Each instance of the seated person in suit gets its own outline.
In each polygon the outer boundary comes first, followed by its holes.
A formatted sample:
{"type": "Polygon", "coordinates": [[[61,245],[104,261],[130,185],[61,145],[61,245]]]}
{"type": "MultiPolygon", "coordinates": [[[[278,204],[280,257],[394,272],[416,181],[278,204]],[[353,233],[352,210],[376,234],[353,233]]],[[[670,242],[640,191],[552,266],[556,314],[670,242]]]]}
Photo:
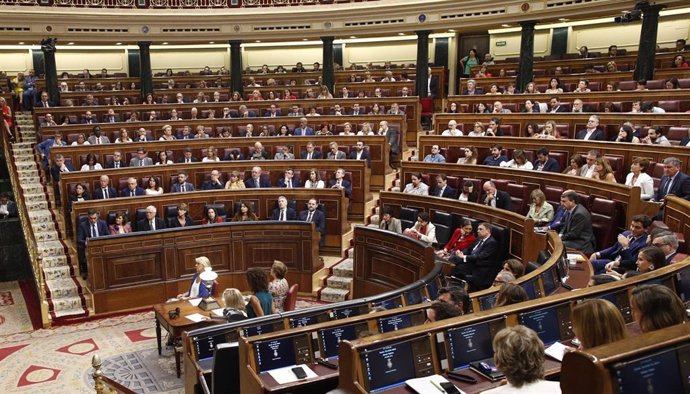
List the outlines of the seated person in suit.
{"type": "Polygon", "coordinates": [[[254,148],[253,152],[249,158],[251,160],[268,160],[269,158],[268,154],[265,150],[262,144],[262,143],[258,141],[254,143],[254,148]]]}
{"type": "Polygon", "coordinates": [[[272,213],[271,220],[288,221],[297,220],[297,216],[296,212],[292,207],[288,207],[288,203],[287,198],[283,196],[278,196],[278,207],[274,209],[272,213]]]}
{"type": "Polygon", "coordinates": [[[507,210],[511,210],[511,203],[512,201],[510,196],[507,192],[498,190],[497,189],[493,181],[488,181],[483,184],[484,195],[481,197],[481,201],[486,205],[498,208],[507,210]]]}
{"type": "Polygon", "coordinates": [[[334,141],[329,143],[329,146],[330,150],[327,155],[327,159],[330,160],[342,160],[346,159],[346,153],[338,149],[338,143],[334,141]]]}
{"type": "Polygon", "coordinates": [[[435,225],[430,222],[429,214],[426,212],[422,212],[418,214],[417,221],[413,227],[404,230],[403,234],[426,243],[430,246],[437,242],[435,234],[435,225]]]}
{"type": "Polygon", "coordinates": [[[280,188],[296,188],[301,187],[301,181],[298,177],[294,176],[294,170],[290,168],[285,170],[283,178],[278,179],[276,186],[280,188]]]}
{"type": "Polygon", "coordinates": [[[294,129],[293,135],[298,136],[316,135],[315,134],[313,128],[308,126],[308,121],[306,117],[301,117],[299,123],[300,123],[298,127],[294,129]]]}
{"type": "Polygon", "coordinates": [[[668,157],[663,162],[663,171],[664,175],[661,177],[658,189],[651,201],[657,201],[661,207],[654,219],[659,220],[663,218],[665,199],[666,195],[674,195],[686,200],[690,200],[690,176],[680,171],[681,166],[681,162],[678,158],[672,157],[668,157]]]}
{"type": "Polygon", "coordinates": [[[227,161],[244,160],[244,156],[242,152],[238,149],[232,149],[224,156],[223,160],[227,161]]]}
{"type": "Polygon", "coordinates": [[[127,167],[128,163],[122,159],[122,155],[121,151],[114,151],[113,154],[113,159],[111,162],[107,162],[105,167],[108,168],[122,168],[127,167]]]}
{"type": "Polygon", "coordinates": [[[222,181],[220,172],[217,170],[212,170],[210,176],[210,180],[204,181],[202,185],[202,190],[215,190],[224,188],[224,184],[222,181]]]}
{"type": "Polygon", "coordinates": [[[447,185],[447,176],[444,174],[440,174],[436,176],[436,182],[437,186],[434,191],[434,195],[440,197],[450,198],[455,199],[456,197],[456,189],[453,188],[447,185]]]}
{"type": "Polygon", "coordinates": [[[459,228],[455,229],[450,239],[443,249],[437,251],[437,254],[442,257],[448,258],[454,255],[456,251],[464,251],[473,244],[476,240],[473,230],[472,224],[469,219],[463,219],[459,228]]]}
{"type": "Polygon", "coordinates": [[[384,207],[382,212],[381,219],[379,224],[379,228],[383,230],[394,232],[400,234],[402,233],[402,228],[400,219],[398,219],[393,216],[393,210],[389,207],[384,207]]]}
{"type": "Polygon", "coordinates": [[[110,186],[110,179],[108,175],[101,175],[99,179],[99,187],[95,189],[93,195],[94,199],[105,199],[114,198],[118,197],[116,190],[110,186]]]}
{"type": "Polygon", "coordinates": [[[618,235],[616,243],[612,246],[598,252],[593,253],[589,258],[592,264],[594,270],[594,274],[600,274],[617,268],[623,271],[634,270],[636,267],[637,256],[640,250],[647,246],[647,232],[652,222],[650,217],[642,215],[636,215],[632,218],[629,230],[618,235]]]}
{"type": "Polygon", "coordinates": [[[362,141],[357,141],[354,149],[352,149],[348,158],[352,160],[366,160],[368,164],[370,163],[370,159],[368,150],[364,148],[364,142],[362,141]]]}
{"type": "Polygon", "coordinates": [[[119,211],[115,215],[114,223],[108,226],[109,233],[112,235],[124,234],[132,232],[131,225],[127,222],[127,218],[124,212],[119,211]]]}
{"type": "Polygon", "coordinates": [[[652,240],[652,245],[657,247],[661,249],[664,254],[665,258],[665,262],[668,264],[681,260],[684,257],[677,252],[679,243],[677,236],[671,232],[662,232],[654,237],[652,240]]]}
{"type": "Polygon", "coordinates": [[[90,199],[88,191],[85,185],[79,182],[75,187],[74,193],[70,194],[69,199],[69,210],[72,211],[72,206],[74,202],[82,201],[86,201],[90,199]]]}
{"type": "Polygon", "coordinates": [[[267,188],[271,187],[270,180],[266,177],[262,176],[262,170],[260,166],[256,166],[252,168],[251,177],[244,181],[246,188],[267,188]]]}
{"type": "Polygon", "coordinates": [[[498,144],[493,144],[490,151],[491,154],[484,159],[483,164],[491,166],[500,166],[500,163],[508,161],[508,158],[504,155],[501,154],[502,150],[502,146],[498,144]]]}
{"type": "Polygon", "coordinates": [[[477,232],[478,236],[476,241],[469,247],[462,251],[458,250],[449,258],[450,262],[454,263],[455,267],[452,272],[452,276],[461,279],[466,280],[477,289],[483,289],[491,286],[496,274],[500,270],[501,264],[499,260],[499,246],[497,240],[491,236],[491,227],[489,223],[484,222],[478,225],[477,232]]]}
{"type": "MultiPolygon", "coordinates": [[[[102,135],[101,127],[99,126],[94,126],[91,137],[89,135],[88,142],[92,145],[99,144],[103,144],[110,143],[109,137],[102,135]]],[[[112,109],[109,110],[112,111],[112,109]]]]}
{"type": "Polygon", "coordinates": [[[555,113],[568,112],[567,108],[564,107],[560,105],[560,102],[558,97],[555,96],[550,98],[550,107],[548,111],[550,113],[555,113]]]}
{"type": "Polygon", "coordinates": [[[161,219],[157,217],[157,209],[154,205],[150,205],[146,207],[145,218],[140,220],[137,224],[137,231],[154,231],[164,229],[166,228],[165,222],[161,219]]]}
{"type": "Polygon", "coordinates": [[[277,148],[277,152],[274,156],[274,160],[294,160],[295,158],[294,154],[290,152],[290,147],[286,145],[284,145],[277,148]]]}
{"type": "Polygon", "coordinates": [[[411,182],[407,184],[403,190],[403,194],[404,193],[419,195],[429,195],[429,188],[426,184],[422,182],[422,177],[421,173],[413,173],[411,176],[411,182]]]}
{"type": "Polygon", "coordinates": [[[190,192],[195,191],[194,185],[186,181],[188,177],[185,172],[179,172],[178,177],[178,181],[171,186],[171,193],[179,193],[190,192]]]}
{"type": "Polygon", "coordinates": [[[209,207],[205,212],[204,216],[202,219],[201,224],[203,225],[210,224],[221,223],[223,222],[222,218],[218,215],[216,209],[212,207],[209,207]]]}
{"type": "Polygon", "coordinates": [[[94,208],[90,208],[87,213],[88,220],[80,221],[77,232],[78,254],[79,266],[81,275],[85,278],[87,274],[86,247],[89,239],[109,235],[108,227],[105,221],[99,218],[99,212],[94,208]]]}
{"type": "Polygon", "coordinates": [[[191,281],[190,289],[186,292],[178,294],[176,298],[181,299],[206,298],[211,295],[210,289],[203,284],[199,275],[207,268],[211,268],[211,261],[205,256],[200,256],[195,259],[195,272],[191,281]]]}
{"type": "Polygon", "coordinates": [[[429,154],[424,157],[423,162],[428,163],[445,163],[446,161],[445,157],[441,154],[439,153],[440,149],[438,145],[433,145],[431,149],[431,153],[429,154]]]}
{"type": "Polygon", "coordinates": [[[60,174],[67,172],[74,172],[75,170],[71,163],[66,163],[63,154],[56,154],[53,160],[54,162],[50,169],[51,176],[54,187],[55,195],[57,201],[61,200],[60,199],[59,188],[60,174]]]}
{"type": "Polygon", "coordinates": [[[334,179],[329,180],[329,188],[344,189],[345,191],[345,195],[347,198],[351,198],[352,192],[352,186],[349,180],[344,179],[345,175],[345,170],[341,168],[336,170],[334,179]]]}
{"type": "Polygon", "coordinates": [[[541,171],[559,173],[561,169],[557,160],[549,157],[550,150],[545,147],[541,147],[536,153],[537,158],[533,164],[533,169],[537,171],[541,171]]]}
{"type": "Polygon", "coordinates": [[[0,196],[0,219],[10,218],[13,217],[17,217],[18,213],[17,208],[15,202],[9,200],[9,195],[6,193],[2,193],[0,196]]]}
{"type": "Polygon", "coordinates": [[[576,250],[589,255],[594,252],[595,240],[593,232],[591,216],[587,208],[577,202],[578,197],[576,192],[572,191],[565,191],[561,197],[561,203],[567,211],[563,227],[560,232],[559,235],[565,247],[576,250]]]}
{"type": "Polygon", "coordinates": [[[326,219],[324,213],[318,209],[318,202],[315,198],[310,198],[307,204],[307,209],[300,212],[299,215],[299,221],[314,222],[316,229],[321,235],[320,242],[320,246],[325,242],[326,230],[326,219]]]}
{"type": "Polygon", "coordinates": [[[534,189],[530,194],[530,198],[531,204],[529,204],[530,208],[526,216],[528,218],[532,218],[535,222],[535,226],[540,226],[548,223],[552,221],[554,217],[554,212],[553,207],[550,203],[546,202],[546,195],[539,189],[534,189]]]}
{"type": "Polygon", "coordinates": [[[316,150],[315,151],[314,143],[312,142],[308,142],[306,146],[306,150],[301,152],[301,159],[305,160],[320,159],[321,155],[320,151],[316,150]]]}
{"type": "Polygon", "coordinates": [[[137,178],[131,177],[127,181],[127,187],[123,188],[120,192],[120,197],[128,197],[141,196],[145,194],[144,189],[138,186],[137,178]]]}
{"type": "Polygon", "coordinates": [[[470,312],[471,302],[466,290],[460,287],[443,287],[438,290],[436,301],[445,302],[455,306],[462,311],[462,315],[466,314],[470,312]]]}
{"type": "Polygon", "coordinates": [[[131,159],[129,165],[131,167],[148,166],[153,165],[153,161],[151,158],[147,157],[147,153],[145,149],[141,147],[137,149],[137,156],[131,159]]]}
{"type": "Polygon", "coordinates": [[[189,207],[186,203],[182,203],[177,206],[177,216],[171,219],[170,220],[170,228],[177,228],[191,226],[195,225],[194,219],[189,215],[189,207]]]}
{"type": "Polygon", "coordinates": [[[599,123],[600,121],[598,115],[591,115],[588,120],[586,128],[577,132],[575,139],[584,140],[592,140],[605,141],[605,135],[603,131],[599,129],[599,123]]]}

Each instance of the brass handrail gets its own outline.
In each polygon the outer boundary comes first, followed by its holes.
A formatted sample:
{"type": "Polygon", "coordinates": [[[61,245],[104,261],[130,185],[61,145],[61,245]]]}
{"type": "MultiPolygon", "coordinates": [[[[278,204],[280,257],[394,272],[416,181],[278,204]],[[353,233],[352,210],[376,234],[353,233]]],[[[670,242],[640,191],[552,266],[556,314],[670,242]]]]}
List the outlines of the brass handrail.
{"type": "Polygon", "coordinates": [[[19,179],[15,162],[10,149],[10,144],[8,140],[8,131],[5,122],[0,122],[2,130],[2,141],[4,153],[8,164],[8,170],[11,182],[11,187],[14,195],[23,235],[31,263],[35,283],[40,305],[42,326],[45,328],[50,327],[51,322],[45,288],[45,279],[43,273],[43,266],[42,255],[38,249],[36,240],[32,228],[30,228],[30,221],[22,190],[19,186],[19,179]]]}
{"type": "Polygon", "coordinates": [[[92,376],[94,380],[94,388],[97,394],[109,394],[113,393],[132,394],[137,394],[120,383],[119,383],[104,375],[101,370],[102,362],[99,355],[95,354],[92,358],[92,365],[93,369],[92,376]]]}

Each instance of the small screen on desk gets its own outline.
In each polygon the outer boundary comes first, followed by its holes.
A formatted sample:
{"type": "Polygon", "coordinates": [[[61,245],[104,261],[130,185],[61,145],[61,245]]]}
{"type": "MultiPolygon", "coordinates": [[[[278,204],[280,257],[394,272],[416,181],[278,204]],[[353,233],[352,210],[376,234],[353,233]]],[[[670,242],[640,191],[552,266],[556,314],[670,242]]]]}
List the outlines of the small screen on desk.
{"type": "Polygon", "coordinates": [[[687,267],[679,272],[678,275],[679,290],[678,291],[681,297],[686,303],[690,301],[690,267],[687,267]]]}
{"type": "Polygon", "coordinates": [[[404,293],[405,298],[407,306],[408,305],[413,305],[418,304],[422,302],[421,288],[417,288],[404,293]]]}
{"type": "Polygon", "coordinates": [[[329,314],[324,313],[316,315],[306,316],[295,318],[290,318],[290,327],[294,328],[307,326],[323,322],[329,320],[328,315],[329,314]]]}
{"type": "MultiPolygon", "coordinates": [[[[380,333],[384,333],[398,330],[409,327],[413,325],[413,317],[420,316],[420,312],[413,312],[411,313],[401,314],[393,316],[384,317],[378,319],[378,325],[380,333]]],[[[422,324],[424,319],[422,315],[422,324]]]]}
{"type": "Polygon", "coordinates": [[[434,278],[433,280],[429,282],[426,286],[429,297],[433,300],[437,298],[439,286],[439,280],[438,278],[434,278]]]}
{"type": "Polygon", "coordinates": [[[610,292],[601,294],[595,298],[604,299],[613,303],[616,307],[621,313],[626,323],[630,323],[633,321],[632,314],[632,310],[630,304],[627,290],[623,289],[616,292],[610,292]]]}
{"type": "Polygon", "coordinates": [[[635,393],[684,393],[682,378],[680,374],[677,355],[675,348],[667,351],[651,355],[635,360],[614,365],[614,369],[620,394],[635,393]]]}
{"type": "Polygon", "coordinates": [[[357,338],[360,332],[367,329],[366,323],[361,323],[357,324],[354,324],[319,330],[318,333],[319,342],[321,347],[321,358],[329,358],[338,356],[339,343],[343,340],[353,340],[357,338]]]}
{"type": "Polygon", "coordinates": [[[379,390],[391,386],[399,384],[407,380],[415,377],[415,369],[412,354],[412,347],[410,341],[404,341],[395,344],[378,348],[365,350],[362,355],[363,366],[365,377],[368,382],[368,391],[379,390]]]}
{"type": "Polygon", "coordinates": [[[196,350],[197,360],[201,360],[211,358],[213,357],[215,346],[219,344],[228,342],[224,333],[211,336],[201,337],[194,337],[193,340],[196,350]]]}
{"type": "Polygon", "coordinates": [[[532,311],[519,314],[519,320],[521,324],[530,328],[536,332],[544,344],[547,346],[561,340],[558,308],[562,305],[557,305],[539,309],[532,311]]]}
{"type": "Polygon", "coordinates": [[[267,333],[270,333],[274,331],[274,324],[270,323],[266,323],[268,324],[263,324],[252,326],[245,327],[241,330],[243,330],[243,336],[248,337],[255,336],[267,333]]]}
{"type": "Polygon", "coordinates": [[[373,305],[376,307],[380,306],[386,309],[393,309],[397,308],[402,307],[400,297],[396,297],[394,298],[393,298],[374,303],[373,305]]]}
{"type": "Polygon", "coordinates": [[[496,333],[505,327],[505,319],[502,318],[466,326],[448,329],[446,334],[448,345],[448,352],[451,369],[465,368],[472,362],[484,360],[493,357],[493,352],[492,343],[493,337],[496,333]]]}
{"type": "Polygon", "coordinates": [[[495,306],[498,293],[497,292],[489,295],[485,296],[479,298],[480,310],[484,311],[485,310],[489,310],[493,308],[495,306]]]}
{"type": "Polygon", "coordinates": [[[348,318],[348,317],[357,316],[368,312],[368,307],[365,305],[358,306],[348,307],[337,309],[332,310],[332,318],[336,320],[348,318]]]}
{"type": "Polygon", "coordinates": [[[558,286],[557,278],[555,276],[557,273],[557,271],[553,269],[549,269],[541,274],[541,275],[545,296],[551,295],[553,293],[557,290],[558,286]]]}
{"type": "Polygon", "coordinates": [[[297,364],[296,363],[294,340],[292,337],[255,342],[254,346],[259,372],[262,372],[297,364]]]}

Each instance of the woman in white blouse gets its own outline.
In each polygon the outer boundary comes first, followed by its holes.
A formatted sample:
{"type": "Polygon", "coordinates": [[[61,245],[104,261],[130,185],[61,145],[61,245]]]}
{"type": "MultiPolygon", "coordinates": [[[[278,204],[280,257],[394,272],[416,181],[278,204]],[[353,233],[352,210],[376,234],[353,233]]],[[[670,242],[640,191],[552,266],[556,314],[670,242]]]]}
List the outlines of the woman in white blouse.
{"type": "Polygon", "coordinates": [[[319,172],[315,169],[311,169],[313,170],[310,170],[308,178],[304,185],[304,188],[324,188],[325,186],[324,181],[320,179],[320,177],[319,172]]]}
{"type": "Polygon", "coordinates": [[[97,162],[96,157],[95,155],[90,153],[91,154],[88,154],[86,158],[86,162],[80,169],[80,171],[84,171],[101,170],[103,169],[100,163],[97,162]]]}
{"type": "Polygon", "coordinates": [[[650,175],[646,173],[650,163],[647,159],[639,158],[635,158],[631,165],[631,172],[626,177],[625,184],[629,186],[637,186],[641,188],[641,200],[650,200],[654,195],[654,185],[653,180],[650,175]]]}
{"type": "Polygon", "coordinates": [[[512,160],[505,162],[500,162],[500,167],[504,167],[521,169],[532,170],[533,168],[533,164],[527,158],[523,150],[519,149],[513,150],[512,160]]]}
{"type": "Polygon", "coordinates": [[[154,176],[150,176],[147,182],[147,186],[145,190],[145,194],[148,195],[160,195],[164,192],[162,187],[161,187],[159,178],[158,178],[154,176]]]}
{"type": "Polygon", "coordinates": [[[163,131],[163,135],[158,139],[161,141],[171,141],[176,139],[174,135],[172,133],[172,127],[169,125],[164,125],[162,129],[163,131]]]}
{"type": "Polygon", "coordinates": [[[72,142],[71,145],[72,146],[85,145],[90,145],[90,142],[86,140],[84,134],[78,134],[77,139],[77,140],[72,142]]]}
{"type": "Polygon", "coordinates": [[[374,135],[374,133],[371,128],[371,125],[367,122],[366,122],[362,124],[362,128],[358,133],[357,131],[357,135],[374,135]]]}
{"type": "Polygon", "coordinates": [[[207,155],[202,160],[202,162],[216,162],[220,161],[220,159],[217,155],[217,149],[213,146],[209,146],[207,150],[207,155]]]}
{"type": "Polygon", "coordinates": [[[173,164],[173,160],[169,160],[167,152],[164,150],[158,153],[158,161],[154,164],[157,165],[162,165],[173,164]]]}
{"type": "Polygon", "coordinates": [[[115,141],[115,143],[130,143],[134,141],[129,137],[128,132],[125,128],[121,128],[120,131],[120,137],[118,137],[115,141]]]}

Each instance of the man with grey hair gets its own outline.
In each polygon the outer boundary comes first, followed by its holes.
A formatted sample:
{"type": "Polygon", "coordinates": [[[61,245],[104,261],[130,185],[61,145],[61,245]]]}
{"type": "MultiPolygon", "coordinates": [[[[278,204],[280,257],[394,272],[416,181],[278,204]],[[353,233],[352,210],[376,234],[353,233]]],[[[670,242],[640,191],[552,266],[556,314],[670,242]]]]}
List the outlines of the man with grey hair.
{"type": "Polygon", "coordinates": [[[599,128],[600,120],[599,116],[595,115],[591,115],[588,120],[586,128],[579,131],[575,134],[575,139],[593,141],[593,140],[604,141],[605,139],[605,135],[603,131],[599,128]]]}
{"type": "MultiPolygon", "coordinates": [[[[660,180],[659,187],[652,201],[663,203],[667,195],[674,195],[687,200],[690,200],[690,176],[680,171],[681,161],[675,157],[668,157],[663,162],[663,175],[660,180]]],[[[661,211],[657,217],[661,219],[663,211],[663,205],[661,211]]]]}
{"type": "Polygon", "coordinates": [[[509,283],[514,281],[516,279],[515,277],[511,272],[502,270],[497,274],[495,280],[494,278],[493,286],[501,286],[505,283],[509,283]]]}
{"type": "Polygon", "coordinates": [[[677,251],[679,243],[677,236],[671,232],[664,232],[657,235],[652,241],[652,246],[659,247],[663,252],[665,257],[666,265],[679,260],[677,251]]]}
{"type": "Polygon", "coordinates": [[[286,196],[278,196],[278,207],[274,209],[272,213],[271,220],[285,221],[292,220],[297,220],[297,214],[294,208],[288,207],[288,202],[286,196]]]}
{"type": "Polygon", "coordinates": [[[146,207],[145,218],[138,221],[137,226],[137,231],[154,231],[164,229],[166,228],[165,222],[161,218],[157,217],[157,211],[156,206],[150,205],[146,207]]]}

